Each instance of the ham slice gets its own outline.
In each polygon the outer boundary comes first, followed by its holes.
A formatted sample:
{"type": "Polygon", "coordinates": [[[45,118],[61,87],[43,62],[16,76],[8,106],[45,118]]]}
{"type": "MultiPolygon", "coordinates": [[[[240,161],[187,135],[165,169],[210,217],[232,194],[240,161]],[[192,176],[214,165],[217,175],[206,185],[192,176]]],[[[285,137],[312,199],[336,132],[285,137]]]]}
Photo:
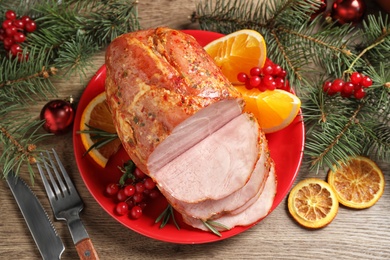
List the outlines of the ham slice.
{"type": "MultiPolygon", "coordinates": [[[[236,226],[247,226],[255,223],[266,216],[267,216],[273,204],[273,201],[276,194],[277,183],[275,171],[275,168],[272,166],[263,191],[259,193],[258,199],[251,205],[243,211],[238,214],[228,214],[224,215],[219,218],[212,220],[224,226],[228,229],[230,229],[236,226]]],[[[208,231],[208,228],[204,224],[202,220],[183,215],[184,222],[196,228],[208,231]]],[[[221,227],[215,227],[221,231],[227,230],[221,227]]]]}
{"type": "MultiPolygon", "coordinates": [[[[269,174],[269,165],[273,162],[269,159],[267,141],[256,120],[251,114],[243,113],[244,102],[240,94],[221,72],[212,59],[196,41],[193,37],[181,32],[166,28],[157,28],[121,35],[108,46],[106,53],[106,91],[107,103],[112,113],[114,125],[125,150],[138,168],[153,178],[159,188],[173,206],[186,217],[197,223],[202,219],[216,218],[223,221],[229,216],[242,216],[248,219],[245,212],[252,212],[254,220],[261,218],[264,211],[273,200],[269,174]],[[254,204],[260,211],[254,213],[254,204]],[[259,196],[264,205],[259,205],[259,196]]],[[[244,222],[231,221],[229,225],[243,225],[244,222]]]]}

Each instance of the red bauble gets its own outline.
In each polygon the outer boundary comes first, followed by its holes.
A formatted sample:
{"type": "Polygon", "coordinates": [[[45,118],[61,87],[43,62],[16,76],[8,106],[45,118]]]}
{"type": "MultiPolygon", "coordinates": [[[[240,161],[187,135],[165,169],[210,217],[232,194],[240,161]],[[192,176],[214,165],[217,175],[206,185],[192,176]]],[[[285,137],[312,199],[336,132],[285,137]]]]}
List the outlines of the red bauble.
{"type": "Polygon", "coordinates": [[[45,105],[42,109],[40,115],[41,120],[45,120],[43,127],[47,132],[56,134],[57,135],[66,133],[70,130],[74,120],[75,113],[73,108],[72,103],[64,100],[52,100],[45,105]]]}
{"type": "Polygon", "coordinates": [[[362,21],[366,8],[365,2],[362,0],[336,0],[333,4],[331,14],[331,16],[333,20],[337,20],[339,24],[343,24],[348,23],[356,24],[362,21]]]}

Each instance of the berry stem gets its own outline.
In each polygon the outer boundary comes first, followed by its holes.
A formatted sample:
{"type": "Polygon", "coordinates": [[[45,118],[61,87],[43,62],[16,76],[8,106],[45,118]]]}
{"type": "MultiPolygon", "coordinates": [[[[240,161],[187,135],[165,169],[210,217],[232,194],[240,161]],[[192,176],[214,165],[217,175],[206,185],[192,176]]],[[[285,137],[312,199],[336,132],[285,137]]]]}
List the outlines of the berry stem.
{"type": "Polygon", "coordinates": [[[345,76],[345,74],[351,74],[353,72],[353,68],[355,64],[365,53],[371,49],[376,47],[378,45],[384,42],[385,40],[386,39],[382,38],[371,45],[366,47],[366,48],[362,50],[358,56],[354,59],[347,70],[343,72],[343,79],[345,76]]]}

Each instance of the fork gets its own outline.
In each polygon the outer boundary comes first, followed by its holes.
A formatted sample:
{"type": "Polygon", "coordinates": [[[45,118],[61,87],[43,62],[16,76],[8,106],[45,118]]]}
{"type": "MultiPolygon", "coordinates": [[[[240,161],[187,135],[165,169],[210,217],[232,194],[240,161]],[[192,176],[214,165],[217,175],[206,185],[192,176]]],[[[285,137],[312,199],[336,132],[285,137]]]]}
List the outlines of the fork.
{"type": "Polygon", "coordinates": [[[81,259],[99,259],[95,249],[81,220],[79,214],[83,208],[83,203],[74,185],[54,149],[52,149],[52,153],[46,150],[46,159],[44,153],[41,153],[42,166],[38,161],[37,166],[40,174],[54,214],[56,219],[66,221],[78,254],[81,259]],[[55,160],[51,157],[54,155],[55,160]],[[50,180],[46,177],[47,174],[50,180]]]}

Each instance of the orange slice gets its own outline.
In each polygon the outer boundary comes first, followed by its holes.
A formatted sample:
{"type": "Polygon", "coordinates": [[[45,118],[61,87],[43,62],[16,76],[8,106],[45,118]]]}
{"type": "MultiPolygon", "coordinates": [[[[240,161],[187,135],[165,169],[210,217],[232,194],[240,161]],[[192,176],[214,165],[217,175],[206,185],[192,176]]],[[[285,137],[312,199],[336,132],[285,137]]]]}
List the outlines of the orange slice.
{"type": "Polygon", "coordinates": [[[371,207],[377,202],[384,192],[385,183],[384,176],[380,168],[370,159],[362,156],[357,156],[353,157],[349,157],[345,163],[339,161],[339,165],[333,167],[333,170],[329,170],[328,175],[328,182],[334,189],[337,195],[339,202],[344,205],[351,208],[360,209],[371,207]]]}
{"type": "Polygon", "coordinates": [[[309,178],[299,182],[291,191],[288,198],[288,209],[293,218],[301,225],[308,228],[321,228],[326,226],[334,219],[338,212],[339,204],[336,194],[331,186],[326,182],[320,179],[314,178],[309,178]]]}
{"type": "Polygon", "coordinates": [[[237,77],[238,73],[243,72],[247,73],[249,76],[250,69],[254,67],[263,67],[266,59],[266,44],[262,35],[256,31],[245,29],[227,35],[211,42],[207,45],[204,48],[209,55],[213,58],[215,62],[221,69],[223,74],[233,83],[241,84],[243,83],[238,82],[237,77]]]}
{"type": "Polygon", "coordinates": [[[97,96],[93,99],[89,103],[84,110],[81,117],[80,126],[81,139],[84,146],[87,151],[91,149],[88,153],[97,164],[104,168],[107,164],[108,160],[112,155],[116,153],[121,145],[119,138],[111,137],[112,141],[110,141],[98,148],[91,148],[95,143],[102,140],[101,138],[97,138],[97,135],[85,131],[93,131],[96,129],[102,130],[105,132],[115,134],[116,130],[113,123],[111,113],[106,102],[105,92],[103,92],[97,96]]]}
{"type": "Polygon", "coordinates": [[[265,133],[270,133],[278,131],[288,126],[295,118],[300,111],[301,101],[297,96],[286,91],[277,89],[275,90],[269,90],[262,92],[257,89],[248,90],[245,86],[237,86],[236,88],[242,95],[246,102],[245,111],[253,113],[257,119],[260,125],[265,133]]]}

